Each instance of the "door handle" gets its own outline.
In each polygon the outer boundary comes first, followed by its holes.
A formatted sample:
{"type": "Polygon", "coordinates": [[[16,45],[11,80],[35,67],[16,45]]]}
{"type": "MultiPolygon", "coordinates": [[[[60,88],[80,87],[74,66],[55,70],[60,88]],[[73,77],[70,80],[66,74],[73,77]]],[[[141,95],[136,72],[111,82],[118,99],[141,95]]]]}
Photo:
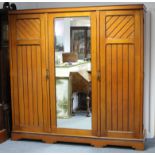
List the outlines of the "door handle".
{"type": "Polygon", "coordinates": [[[100,81],[101,79],[101,74],[99,70],[97,73],[97,80],[100,81]]]}
{"type": "Polygon", "coordinates": [[[46,80],[49,80],[49,71],[50,70],[46,69],[46,80]]]}

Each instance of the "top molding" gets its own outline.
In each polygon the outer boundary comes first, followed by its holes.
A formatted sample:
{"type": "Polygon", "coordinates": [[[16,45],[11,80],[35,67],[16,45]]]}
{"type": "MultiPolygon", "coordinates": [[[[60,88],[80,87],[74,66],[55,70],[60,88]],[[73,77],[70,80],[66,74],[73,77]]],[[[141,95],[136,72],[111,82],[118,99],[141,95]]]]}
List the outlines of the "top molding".
{"type": "Polygon", "coordinates": [[[70,12],[76,12],[93,11],[104,11],[121,10],[145,10],[145,8],[144,4],[135,4],[131,5],[117,5],[103,6],[99,6],[91,7],[93,6],[83,7],[74,7],[58,8],[52,8],[48,9],[50,8],[44,9],[29,9],[23,10],[9,11],[9,14],[31,14],[36,13],[34,14],[39,13],[37,14],[42,13],[53,13],[70,12]]]}

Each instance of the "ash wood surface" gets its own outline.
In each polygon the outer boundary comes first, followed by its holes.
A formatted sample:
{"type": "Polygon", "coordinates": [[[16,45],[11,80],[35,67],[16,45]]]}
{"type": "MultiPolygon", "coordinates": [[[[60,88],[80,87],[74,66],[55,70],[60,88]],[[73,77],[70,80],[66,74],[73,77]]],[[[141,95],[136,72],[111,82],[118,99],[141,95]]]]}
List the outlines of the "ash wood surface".
{"type": "Polygon", "coordinates": [[[13,14],[31,14],[33,13],[34,15],[39,13],[55,13],[62,12],[60,13],[69,12],[78,12],[93,11],[105,11],[109,10],[107,11],[114,10],[141,10],[145,9],[145,6],[142,4],[133,4],[131,5],[118,5],[104,6],[88,7],[76,7],[64,8],[60,8],[44,9],[35,9],[25,10],[11,11],[8,13],[13,14]]]}
{"type": "Polygon", "coordinates": [[[95,64],[97,60],[96,59],[96,14],[89,12],[78,12],[74,13],[65,13],[49,14],[48,16],[49,40],[48,38],[49,48],[49,57],[50,75],[50,94],[51,114],[52,132],[55,132],[61,134],[65,133],[66,134],[70,135],[72,131],[80,135],[80,132],[82,135],[83,131],[85,134],[90,134],[90,132],[94,135],[96,135],[97,127],[97,114],[96,107],[98,103],[96,101],[97,96],[96,83],[96,66],[95,64]],[[55,66],[54,61],[55,63],[54,56],[54,51],[55,53],[54,46],[54,19],[57,18],[62,17],[60,18],[71,17],[83,17],[87,16],[91,18],[91,51],[94,51],[91,53],[93,58],[92,63],[94,64],[92,68],[92,94],[94,94],[92,98],[92,102],[94,103],[92,106],[92,129],[91,131],[87,130],[82,130],[76,131],[78,130],[72,130],[67,128],[65,129],[57,128],[56,113],[56,106],[55,93],[56,95],[55,88],[55,66]]]}
{"type": "Polygon", "coordinates": [[[108,11],[104,12],[101,12],[100,19],[100,35],[101,69],[101,104],[103,104],[101,111],[102,111],[106,108],[105,113],[101,113],[101,128],[102,136],[115,137],[119,137],[123,136],[132,138],[141,137],[143,131],[142,124],[143,120],[141,116],[141,110],[143,106],[141,90],[141,87],[143,87],[143,83],[141,83],[143,75],[143,67],[141,64],[143,52],[140,47],[141,43],[141,36],[143,39],[142,26],[140,23],[142,17],[144,16],[140,14],[140,11],[108,11]],[[126,42],[123,42],[125,38],[126,42]],[[108,40],[108,42],[105,41],[108,40]]]}
{"type": "Polygon", "coordinates": [[[28,10],[14,11],[10,12],[9,20],[10,32],[10,51],[11,83],[12,109],[12,120],[13,126],[12,139],[15,140],[23,138],[34,139],[40,139],[46,142],[52,142],[63,141],[70,142],[89,143],[97,147],[110,145],[130,146],[139,149],[144,149],[143,120],[143,38],[143,5],[128,5],[126,6],[87,7],[79,8],[45,9],[35,10],[28,10]],[[56,117],[55,78],[54,41],[54,19],[62,17],[81,17],[83,16],[89,16],[91,20],[91,56],[92,70],[91,74],[92,88],[92,130],[82,130],[57,128],[56,117]],[[49,71],[49,77],[46,75],[49,71]]]}
{"type": "Polygon", "coordinates": [[[11,73],[12,93],[12,97],[13,125],[13,129],[19,129],[25,131],[31,131],[35,132],[42,131],[49,131],[50,123],[49,112],[50,114],[49,107],[48,97],[47,95],[48,93],[46,76],[47,63],[46,65],[45,41],[44,37],[45,31],[45,26],[44,15],[32,15],[23,16],[24,15],[12,16],[11,15],[10,20],[11,26],[15,29],[11,29],[11,44],[12,48],[10,53],[11,65],[12,70],[11,73]],[[36,41],[40,40],[40,44],[33,44],[34,39],[36,41]],[[24,41],[19,43],[18,41],[24,41]]]}
{"type": "Polygon", "coordinates": [[[54,144],[52,143],[61,142],[70,142],[84,144],[89,144],[95,147],[100,148],[108,146],[108,145],[113,146],[120,146],[120,145],[124,147],[130,147],[134,149],[140,150],[144,150],[144,141],[141,139],[125,139],[109,138],[105,138],[89,136],[76,136],[78,135],[71,136],[65,135],[49,134],[45,134],[39,133],[41,134],[34,133],[30,133],[26,132],[22,133],[17,132],[13,132],[12,135],[12,140],[19,140],[24,138],[25,139],[32,139],[32,138],[36,140],[41,140],[47,143],[54,144]]]}

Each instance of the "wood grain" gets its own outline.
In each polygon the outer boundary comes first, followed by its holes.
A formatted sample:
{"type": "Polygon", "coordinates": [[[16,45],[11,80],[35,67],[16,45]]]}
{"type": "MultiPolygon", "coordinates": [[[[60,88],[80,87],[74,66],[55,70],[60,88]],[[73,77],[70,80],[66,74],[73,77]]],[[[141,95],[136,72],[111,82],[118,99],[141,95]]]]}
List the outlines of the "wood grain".
{"type": "Polygon", "coordinates": [[[142,117],[142,111],[139,109],[142,109],[143,105],[141,92],[143,85],[141,81],[141,77],[143,77],[143,73],[141,71],[141,62],[144,60],[141,60],[141,53],[143,56],[140,46],[141,41],[140,37],[142,32],[140,22],[142,18],[140,18],[140,11],[108,11],[100,13],[100,53],[103,55],[100,57],[101,63],[106,63],[101,65],[101,74],[105,73],[105,77],[101,75],[101,96],[106,96],[103,98],[101,97],[101,104],[106,104],[106,106],[101,106],[101,111],[104,111],[103,107],[107,107],[106,110],[106,115],[102,114],[101,117],[102,128],[101,129],[102,136],[113,137],[125,137],[132,138],[141,137],[142,131],[143,130],[142,125],[143,120],[142,117]],[[105,62],[102,60],[104,55],[105,57],[105,62]],[[105,121],[107,127],[105,129],[105,121]],[[106,29],[103,28],[106,27],[106,29]]]}
{"type": "Polygon", "coordinates": [[[74,132],[76,133],[80,133],[82,134],[83,132],[88,133],[91,131],[92,134],[96,135],[97,129],[97,106],[98,106],[96,85],[97,85],[96,77],[97,73],[96,58],[97,54],[96,51],[96,20],[95,14],[94,14],[90,12],[83,12],[81,13],[78,12],[74,13],[64,13],[50,14],[48,17],[49,39],[47,40],[50,40],[49,45],[49,55],[50,77],[50,99],[51,113],[52,127],[52,131],[62,134],[63,133],[71,135],[71,130],[68,128],[65,129],[57,127],[56,108],[56,101],[55,94],[56,96],[55,87],[55,83],[56,85],[55,78],[55,63],[54,65],[55,60],[54,55],[55,55],[54,42],[54,22],[55,18],[59,18],[59,17],[63,18],[68,17],[90,17],[91,19],[91,47],[92,53],[91,53],[94,59],[93,58],[92,73],[92,78],[91,76],[92,82],[92,89],[93,87],[92,94],[92,118],[93,116],[92,122],[93,120],[92,125],[93,129],[91,130],[81,130],[77,131],[75,128],[74,132]]]}
{"type": "Polygon", "coordinates": [[[118,85],[117,90],[118,94],[117,101],[119,106],[118,108],[118,112],[117,110],[118,114],[117,113],[118,117],[118,131],[122,131],[123,129],[123,99],[122,101],[123,95],[123,45],[120,44],[119,46],[118,44],[117,51],[118,49],[117,54],[117,59],[118,65],[117,63],[118,67],[117,69],[118,71],[117,77],[118,79],[118,85]]]}
{"type": "Polygon", "coordinates": [[[47,93],[48,93],[46,77],[47,61],[48,61],[46,56],[45,49],[45,22],[44,15],[35,15],[19,15],[15,18],[11,19],[11,23],[14,28],[13,35],[11,35],[11,39],[13,44],[11,52],[12,68],[12,73],[11,81],[13,78],[13,97],[12,99],[14,104],[13,112],[15,116],[15,122],[19,120],[20,121],[18,124],[17,129],[21,129],[23,131],[31,131],[35,132],[42,131],[49,131],[50,124],[49,119],[50,121],[50,111],[47,93]]]}
{"type": "Polygon", "coordinates": [[[131,6],[119,6],[72,8],[32,10],[16,11],[12,11],[9,19],[12,29],[10,35],[11,45],[10,55],[11,65],[12,118],[13,116],[13,139],[27,138],[36,139],[41,139],[47,142],[65,141],[90,143],[95,146],[103,146],[111,144],[115,145],[130,146],[139,149],[144,149],[144,143],[140,141],[143,136],[143,116],[142,112],[143,106],[143,10],[143,5],[133,5],[131,6]],[[54,41],[54,19],[62,17],[84,17],[89,16],[91,20],[91,43],[92,65],[92,130],[80,130],[57,128],[56,119],[55,78],[54,41]],[[49,79],[46,78],[46,70],[51,74],[49,79]],[[68,139],[62,135],[70,136],[68,139]],[[55,135],[53,139],[49,136],[55,135]]]}
{"type": "Polygon", "coordinates": [[[12,11],[8,12],[11,14],[15,14],[20,15],[18,14],[23,14],[22,17],[27,18],[25,17],[29,18],[25,15],[30,14],[31,14],[30,17],[31,15],[34,19],[38,13],[56,13],[60,12],[58,13],[72,12],[76,12],[93,11],[110,11],[131,10],[142,10],[146,7],[142,4],[133,4],[131,5],[117,5],[105,6],[87,7],[89,6],[85,7],[80,7],[60,8],[44,9],[34,9],[24,10],[12,11]]]}
{"type": "Polygon", "coordinates": [[[89,144],[96,147],[104,147],[109,145],[112,146],[121,146],[119,145],[126,147],[130,147],[134,149],[140,150],[144,150],[144,141],[142,139],[136,140],[138,139],[124,139],[110,138],[112,139],[98,137],[90,136],[70,136],[66,135],[50,134],[45,134],[39,133],[41,134],[27,133],[29,132],[21,133],[15,132],[13,133],[12,134],[12,140],[29,139],[41,140],[47,143],[65,142],[70,142],[84,144],[89,144]]]}

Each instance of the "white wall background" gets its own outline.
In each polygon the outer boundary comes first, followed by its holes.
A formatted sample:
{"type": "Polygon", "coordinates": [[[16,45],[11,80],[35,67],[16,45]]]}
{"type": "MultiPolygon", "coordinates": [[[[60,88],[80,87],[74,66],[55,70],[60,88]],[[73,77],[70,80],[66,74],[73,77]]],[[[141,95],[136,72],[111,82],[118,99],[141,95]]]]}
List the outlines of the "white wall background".
{"type": "MultiPolygon", "coordinates": [[[[146,41],[145,52],[145,61],[144,78],[144,126],[146,130],[146,137],[151,138],[155,137],[155,3],[150,3],[146,2],[144,3],[147,9],[147,11],[145,23],[145,37],[146,41]]],[[[49,8],[66,7],[70,7],[87,6],[91,6],[110,5],[129,4],[134,4],[132,3],[122,3],[102,2],[64,2],[37,2],[16,2],[17,8],[20,9],[28,9],[45,8],[49,8]]],[[[1,1],[0,3],[0,7],[1,9],[3,4],[1,1]]]]}

